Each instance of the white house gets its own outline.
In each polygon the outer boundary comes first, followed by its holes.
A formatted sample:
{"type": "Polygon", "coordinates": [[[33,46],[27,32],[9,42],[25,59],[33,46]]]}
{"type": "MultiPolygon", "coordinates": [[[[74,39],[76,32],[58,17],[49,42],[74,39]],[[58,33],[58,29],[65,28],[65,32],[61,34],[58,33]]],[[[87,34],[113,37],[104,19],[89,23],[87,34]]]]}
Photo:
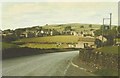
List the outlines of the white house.
{"type": "Polygon", "coordinates": [[[53,35],[53,31],[50,31],[50,35],[52,36],[53,35]]]}

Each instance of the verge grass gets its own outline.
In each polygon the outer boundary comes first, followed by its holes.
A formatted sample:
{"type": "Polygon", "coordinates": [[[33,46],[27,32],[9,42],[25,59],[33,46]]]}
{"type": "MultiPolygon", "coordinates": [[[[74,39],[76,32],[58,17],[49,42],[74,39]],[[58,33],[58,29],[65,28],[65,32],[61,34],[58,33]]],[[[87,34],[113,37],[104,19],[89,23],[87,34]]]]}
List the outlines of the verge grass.
{"type": "Polygon", "coordinates": [[[95,51],[97,51],[105,53],[118,54],[118,50],[120,47],[118,46],[107,46],[103,47],[95,49],[95,51]]]}

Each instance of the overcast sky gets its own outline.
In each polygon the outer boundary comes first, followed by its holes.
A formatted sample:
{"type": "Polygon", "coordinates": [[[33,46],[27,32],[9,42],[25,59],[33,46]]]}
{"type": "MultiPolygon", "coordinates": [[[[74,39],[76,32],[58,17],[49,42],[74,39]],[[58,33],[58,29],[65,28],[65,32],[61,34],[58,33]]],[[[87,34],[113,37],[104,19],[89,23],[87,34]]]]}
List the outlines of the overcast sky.
{"type": "MultiPolygon", "coordinates": [[[[2,3],[2,29],[12,29],[28,27],[40,25],[41,26],[47,24],[54,24],[71,23],[80,23],[97,24],[102,24],[102,20],[103,18],[107,18],[109,17],[109,13],[112,13],[112,24],[118,25],[118,3],[116,2],[55,2],[38,2],[24,3],[26,2],[21,3],[17,3],[13,2],[15,3],[2,3]]],[[[106,19],[106,23],[108,24],[108,22],[106,19]]]]}

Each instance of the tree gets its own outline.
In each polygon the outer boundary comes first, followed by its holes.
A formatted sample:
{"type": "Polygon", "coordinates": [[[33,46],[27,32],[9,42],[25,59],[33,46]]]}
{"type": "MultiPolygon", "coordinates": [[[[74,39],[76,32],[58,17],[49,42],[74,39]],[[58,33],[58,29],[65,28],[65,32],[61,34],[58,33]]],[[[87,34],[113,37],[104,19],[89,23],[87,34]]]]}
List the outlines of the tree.
{"type": "Polygon", "coordinates": [[[117,36],[117,32],[116,27],[114,27],[111,29],[104,29],[104,26],[101,26],[101,28],[95,31],[94,32],[96,36],[102,35],[107,36],[108,35],[117,36]]]}
{"type": "Polygon", "coordinates": [[[103,44],[101,40],[97,39],[95,39],[95,43],[97,46],[97,48],[102,47],[103,44]]]}
{"type": "Polygon", "coordinates": [[[83,31],[79,32],[82,34],[83,34],[83,31]]]}
{"type": "Polygon", "coordinates": [[[70,31],[71,30],[71,26],[66,26],[65,29],[65,31],[70,31]]]}
{"type": "Polygon", "coordinates": [[[107,45],[113,45],[114,43],[114,36],[109,34],[110,35],[106,35],[103,37],[107,38],[106,46],[107,45]]]}
{"type": "Polygon", "coordinates": [[[47,26],[48,26],[48,24],[44,25],[47,26]]]}
{"type": "Polygon", "coordinates": [[[4,30],[3,33],[8,34],[9,33],[13,33],[13,30],[7,29],[8,30],[4,30]]]}
{"type": "Polygon", "coordinates": [[[117,33],[118,31],[117,36],[119,39],[120,37],[120,26],[117,27],[117,33]]]}
{"type": "Polygon", "coordinates": [[[14,41],[18,39],[16,35],[14,34],[10,35],[9,35],[2,37],[2,41],[7,42],[9,42],[14,41]]]}
{"type": "Polygon", "coordinates": [[[92,24],[91,25],[90,23],[89,28],[92,28],[92,24]]]}
{"type": "Polygon", "coordinates": [[[93,31],[95,29],[90,29],[90,31],[93,31]]]}
{"type": "Polygon", "coordinates": [[[94,32],[95,36],[98,36],[102,35],[102,31],[100,29],[95,31],[94,32]]]}
{"type": "Polygon", "coordinates": [[[118,33],[120,33],[120,27],[119,25],[117,31],[118,29],[118,33]]]}
{"type": "Polygon", "coordinates": [[[80,25],[80,28],[84,28],[83,24],[81,27],[80,25]]]}
{"type": "Polygon", "coordinates": [[[21,33],[22,35],[23,30],[21,29],[17,29],[14,31],[16,36],[19,38],[20,38],[21,33]]]}
{"type": "Polygon", "coordinates": [[[118,27],[114,26],[111,31],[111,33],[115,36],[117,36],[117,28],[118,27]]]}

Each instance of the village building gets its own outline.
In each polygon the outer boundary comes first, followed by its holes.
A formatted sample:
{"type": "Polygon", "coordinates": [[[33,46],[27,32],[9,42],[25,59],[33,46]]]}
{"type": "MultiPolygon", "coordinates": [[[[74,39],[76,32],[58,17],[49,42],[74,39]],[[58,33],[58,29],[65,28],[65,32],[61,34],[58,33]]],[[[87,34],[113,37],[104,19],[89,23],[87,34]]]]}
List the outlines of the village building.
{"type": "Polygon", "coordinates": [[[96,30],[86,30],[78,32],[78,36],[85,37],[89,36],[94,37],[95,36],[94,31],[96,30]]]}
{"type": "Polygon", "coordinates": [[[28,36],[27,32],[23,32],[20,36],[21,38],[25,38],[23,37],[27,38],[28,36]]]}
{"type": "Polygon", "coordinates": [[[92,36],[88,37],[90,36],[79,38],[77,45],[76,43],[76,48],[96,48],[101,47],[106,41],[107,43],[107,39],[104,37],[100,35],[101,36],[95,37],[90,37],[92,36]]]}
{"type": "Polygon", "coordinates": [[[108,39],[101,35],[95,38],[97,38],[98,39],[102,41],[102,42],[106,42],[107,40],[108,39]]]}
{"type": "Polygon", "coordinates": [[[71,31],[71,35],[78,36],[78,33],[75,31],[71,31]]]}
{"type": "Polygon", "coordinates": [[[76,48],[90,48],[88,47],[92,48],[96,48],[95,42],[95,38],[84,38],[86,37],[82,38],[79,39],[77,45],[76,43],[76,48]]]}

